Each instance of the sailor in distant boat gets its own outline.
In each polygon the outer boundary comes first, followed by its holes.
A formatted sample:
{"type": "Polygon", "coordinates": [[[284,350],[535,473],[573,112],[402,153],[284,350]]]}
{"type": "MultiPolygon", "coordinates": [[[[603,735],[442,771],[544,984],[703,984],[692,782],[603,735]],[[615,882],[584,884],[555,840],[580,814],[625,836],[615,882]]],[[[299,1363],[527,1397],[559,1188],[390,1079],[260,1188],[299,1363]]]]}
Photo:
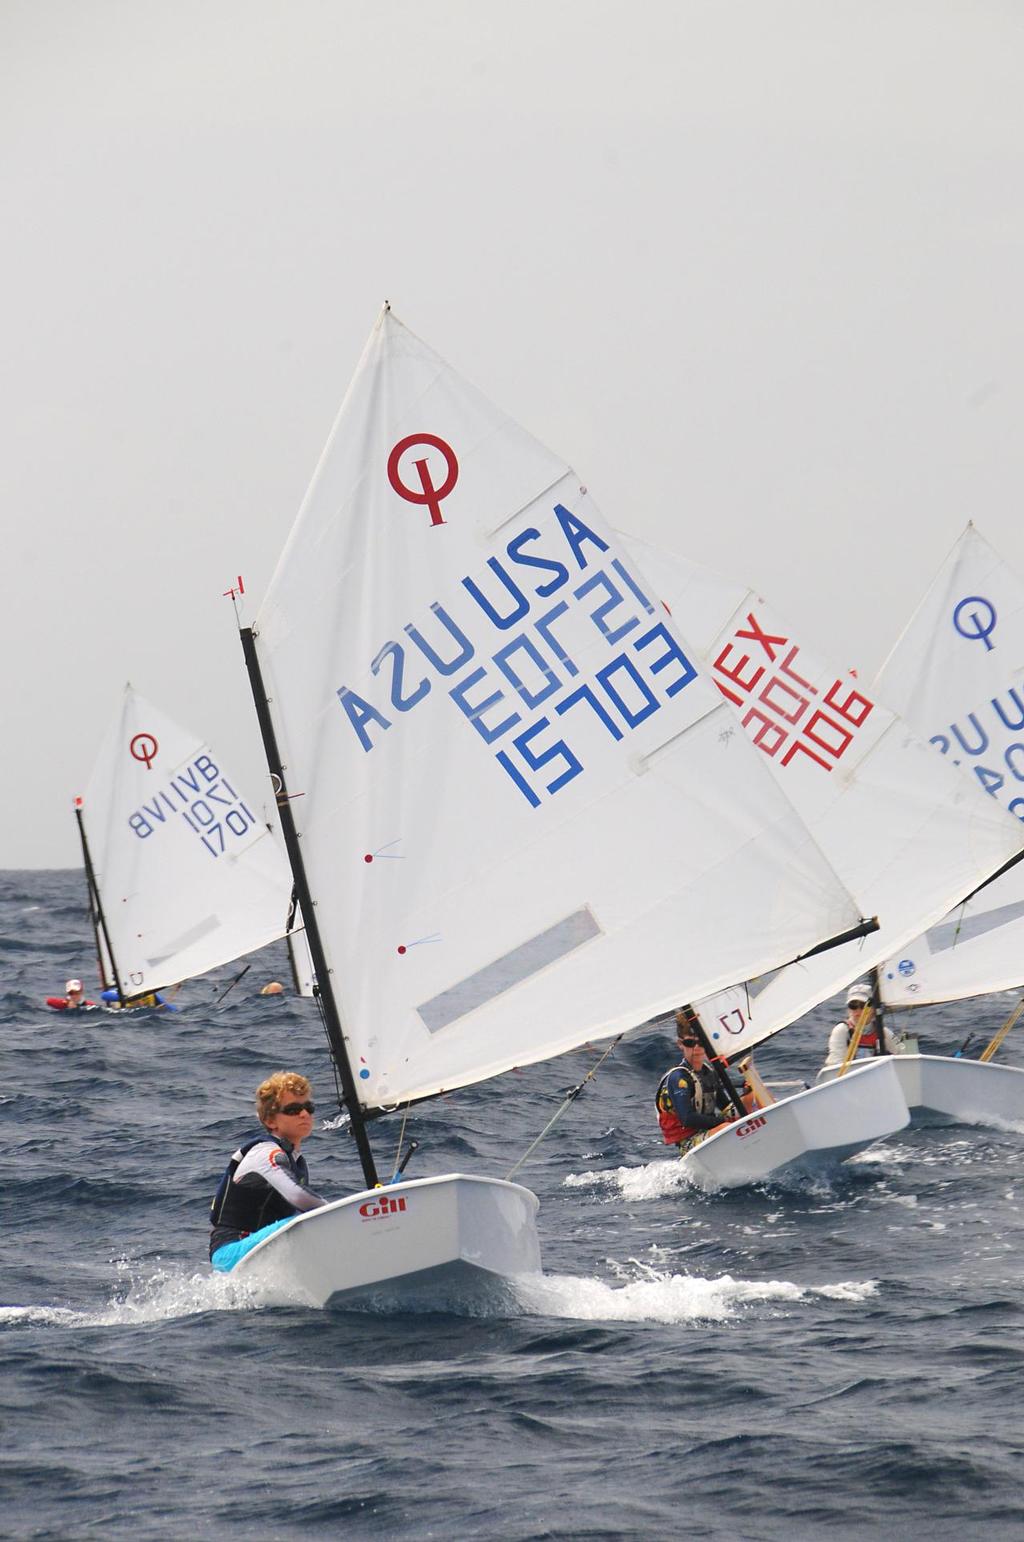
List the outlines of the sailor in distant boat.
{"type": "Polygon", "coordinates": [[[327,1202],[309,1189],[307,1164],[299,1149],[312,1130],[314,1109],[309,1080],[294,1072],[277,1072],[261,1084],[256,1095],[257,1114],[267,1134],[246,1141],[233,1154],[211,1205],[210,1259],[215,1271],[228,1272],[252,1248],[299,1213],[318,1208],[327,1202]]]}
{"type": "Polygon", "coordinates": [[[82,981],[78,979],[71,979],[66,982],[66,996],[61,998],[46,998],[46,1005],[54,1010],[84,1010],[94,1008],[97,1004],[84,998],[82,981]]]}
{"type": "Polygon", "coordinates": [[[161,1009],[172,1011],[180,1011],[178,1007],[164,997],[160,991],[151,992],[143,995],[131,997],[122,1009],[120,997],[116,988],[107,988],[101,994],[102,1000],[109,1010],[118,1010],[144,1008],[161,1009]]]}
{"type": "Polygon", "coordinates": [[[676,1013],[677,1045],[682,1055],[682,1062],[663,1077],[656,1095],[657,1113],[665,1144],[677,1146],[681,1156],[707,1137],[709,1133],[735,1117],[735,1111],[723,1087],[707,1059],[704,1046],[693,1030],[692,1010],[684,1007],[676,1013]]]}
{"type": "MultiPolygon", "coordinates": [[[[864,982],[858,982],[850,987],[847,993],[847,1014],[844,1021],[835,1025],[829,1036],[825,1068],[843,1065],[858,1025],[863,1018],[863,1027],[855,1059],[860,1059],[875,1055],[878,1049],[878,1026],[871,1000],[872,993],[869,985],[864,982]]],[[[883,1041],[886,1053],[896,1053],[897,1041],[889,1031],[883,1028],[883,1041]]]]}

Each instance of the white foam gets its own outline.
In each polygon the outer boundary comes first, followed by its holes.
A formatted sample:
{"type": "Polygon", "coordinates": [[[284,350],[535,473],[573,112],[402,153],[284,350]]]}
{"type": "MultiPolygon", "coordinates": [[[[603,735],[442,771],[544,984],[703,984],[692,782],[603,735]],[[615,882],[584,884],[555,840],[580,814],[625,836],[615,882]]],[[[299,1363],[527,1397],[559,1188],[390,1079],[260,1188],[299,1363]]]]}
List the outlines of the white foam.
{"type": "Polygon", "coordinates": [[[677,1158],[657,1161],[638,1167],[623,1167],[567,1175],[563,1181],[565,1187],[594,1188],[608,1188],[631,1200],[644,1200],[656,1198],[681,1190],[695,1188],[688,1178],[682,1163],[677,1158]]]}
{"type": "Polygon", "coordinates": [[[243,1281],[227,1275],[158,1269],[149,1275],[136,1277],[132,1271],[137,1267],[122,1263],[117,1266],[122,1278],[121,1287],[104,1306],[85,1310],[40,1305],[0,1307],[0,1324],[46,1325],[69,1329],[94,1327],[142,1325],[215,1311],[231,1311],[249,1309],[260,1303],[243,1281]]]}
{"type": "Polygon", "coordinates": [[[548,1275],[517,1282],[516,1294],[525,1311],[544,1316],[591,1321],[682,1323],[707,1321],[724,1322],[759,1307],[781,1304],[792,1306],[816,1297],[848,1302],[862,1301],[875,1292],[878,1282],[870,1281],[801,1286],[789,1281],[740,1281],[727,1274],[713,1279],[662,1272],[631,1259],[629,1267],[634,1277],[620,1286],[595,1278],[548,1275]]]}

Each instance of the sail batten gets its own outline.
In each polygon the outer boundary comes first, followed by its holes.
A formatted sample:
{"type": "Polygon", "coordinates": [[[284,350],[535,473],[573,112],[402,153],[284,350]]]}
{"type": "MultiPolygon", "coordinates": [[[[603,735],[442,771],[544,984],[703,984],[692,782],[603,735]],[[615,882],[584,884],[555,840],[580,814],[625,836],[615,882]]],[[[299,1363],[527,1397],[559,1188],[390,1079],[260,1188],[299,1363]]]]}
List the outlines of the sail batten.
{"type": "Polygon", "coordinates": [[[568,465],[488,402],[387,312],[374,329],[252,631],[289,787],[324,952],[363,1108],[387,1107],[483,1079],[630,1028],[695,994],[776,964],[855,924],[860,912],[756,754],[723,711],[720,696],[651,586],[568,465]]]}

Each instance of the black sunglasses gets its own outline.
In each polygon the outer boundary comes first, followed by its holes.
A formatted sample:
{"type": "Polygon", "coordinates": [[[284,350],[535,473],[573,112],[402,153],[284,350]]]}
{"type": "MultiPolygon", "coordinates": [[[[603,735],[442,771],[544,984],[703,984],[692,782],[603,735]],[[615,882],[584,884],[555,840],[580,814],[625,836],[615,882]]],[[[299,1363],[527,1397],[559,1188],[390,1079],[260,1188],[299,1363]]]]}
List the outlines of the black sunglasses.
{"type": "Polygon", "coordinates": [[[310,1100],[295,1102],[279,1107],[277,1111],[280,1115],[289,1116],[295,1116],[305,1111],[312,1115],[315,1113],[315,1106],[314,1102],[310,1100]]]}
{"type": "Polygon", "coordinates": [[[698,1039],[689,1037],[681,1037],[680,1035],[678,1042],[687,1047],[693,1047],[697,1046],[701,1043],[698,1039]]]}

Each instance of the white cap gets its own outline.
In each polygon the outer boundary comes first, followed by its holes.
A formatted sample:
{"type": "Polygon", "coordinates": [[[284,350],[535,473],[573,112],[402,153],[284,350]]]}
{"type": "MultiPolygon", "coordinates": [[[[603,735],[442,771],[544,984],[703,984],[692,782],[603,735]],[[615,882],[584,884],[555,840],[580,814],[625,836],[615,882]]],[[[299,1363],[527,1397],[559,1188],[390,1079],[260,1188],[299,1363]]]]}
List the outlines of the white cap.
{"type": "Polygon", "coordinates": [[[83,992],[83,987],[81,980],[75,979],[69,979],[66,984],[66,993],[77,992],[83,992]]]}
{"type": "Polygon", "coordinates": [[[866,982],[860,982],[850,986],[846,996],[846,1001],[848,1005],[854,1002],[869,1004],[872,998],[872,989],[866,982]]]}

